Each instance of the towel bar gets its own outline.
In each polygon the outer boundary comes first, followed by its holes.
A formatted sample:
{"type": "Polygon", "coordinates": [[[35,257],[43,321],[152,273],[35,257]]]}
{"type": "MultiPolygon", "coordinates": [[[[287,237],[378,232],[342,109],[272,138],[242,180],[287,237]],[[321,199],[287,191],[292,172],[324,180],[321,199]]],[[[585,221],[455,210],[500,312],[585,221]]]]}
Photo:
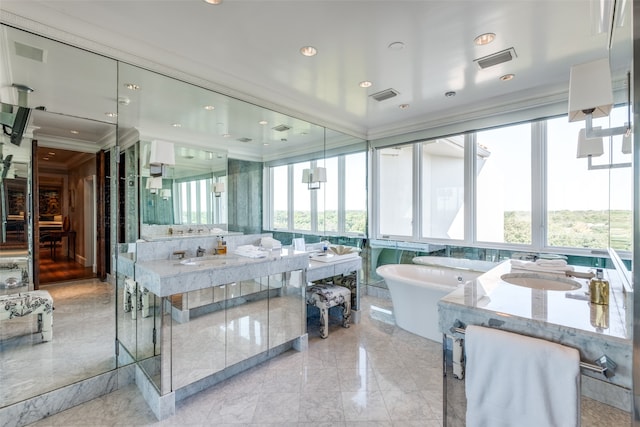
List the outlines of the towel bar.
{"type": "MultiPolygon", "coordinates": [[[[603,374],[607,378],[612,378],[615,374],[615,369],[618,365],[610,359],[606,355],[602,355],[602,356],[595,360],[595,364],[586,362],[580,361],[580,367],[591,371],[603,374]]],[[[453,327],[449,330],[462,334],[465,334],[465,329],[460,327],[453,327]]]]}

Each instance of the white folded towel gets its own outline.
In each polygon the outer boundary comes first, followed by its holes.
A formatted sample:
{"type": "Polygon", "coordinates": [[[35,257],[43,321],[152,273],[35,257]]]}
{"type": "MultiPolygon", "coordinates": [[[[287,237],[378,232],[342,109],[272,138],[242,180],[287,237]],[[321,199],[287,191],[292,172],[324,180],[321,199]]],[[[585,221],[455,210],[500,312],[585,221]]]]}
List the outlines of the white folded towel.
{"type": "Polygon", "coordinates": [[[558,259],[551,260],[545,259],[539,259],[535,261],[536,265],[544,267],[562,267],[567,266],[567,262],[566,260],[558,259]]]}
{"type": "Polygon", "coordinates": [[[551,273],[562,274],[567,271],[572,271],[575,269],[573,267],[565,264],[563,265],[559,264],[555,265],[539,264],[536,262],[528,261],[524,261],[511,259],[510,262],[513,269],[519,269],[540,272],[546,272],[551,273]]]}
{"type": "Polygon", "coordinates": [[[258,247],[251,245],[243,245],[236,248],[234,254],[245,257],[252,258],[263,258],[267,256],[268,252],[258,247]]]}
{"type": "Polygon", "coordinates": [[[578,350],[548,341],[485,327],[470,325],[466,327],[465,340],[466,362],[466,392],[467,402],[466,423],[467,427],[499,427],[580,426],[580,362],[578,350]]]}

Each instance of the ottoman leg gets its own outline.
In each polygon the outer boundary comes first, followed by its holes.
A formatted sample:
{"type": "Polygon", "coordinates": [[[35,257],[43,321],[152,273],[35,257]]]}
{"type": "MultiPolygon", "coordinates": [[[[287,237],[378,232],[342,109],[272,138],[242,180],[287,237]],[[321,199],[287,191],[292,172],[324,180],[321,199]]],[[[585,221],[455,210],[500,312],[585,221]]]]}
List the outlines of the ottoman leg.
{"type": "Polygon", "coordinates": [[[42,334],[43,341],[51,341],[52,339],[53,317],[53,313],[38,313],[38,324],[39,330],[42,334]]]}
{"type": "Polygon", "coordinates": [[[131,309],[131,295],[128,289],[126,282],[124,286],[123,297],[123,306],[124,312],[129,312],[131,309]]]}
{"type": "Polygon", "coordinates": [[[328,323],[328,309],[326,308],[320,308],[320,336],[324,339],[328,337],[328,330],[329,332],[328,323]]]}
{"type": "Polygon", "coordinates": [[[343,328],[349,328],[350,326],[351,310],[351,305],[350,298],[346,299],[343,305],[343,320],[342,324],[343,328]]]}
{"type": "Polygon", "coordinates": [[[145,317],[149,317],[150,314],[149,309],[149,293],[147,289],[141,288],[142,295],[141,296],[142,316],[145,317]]]}

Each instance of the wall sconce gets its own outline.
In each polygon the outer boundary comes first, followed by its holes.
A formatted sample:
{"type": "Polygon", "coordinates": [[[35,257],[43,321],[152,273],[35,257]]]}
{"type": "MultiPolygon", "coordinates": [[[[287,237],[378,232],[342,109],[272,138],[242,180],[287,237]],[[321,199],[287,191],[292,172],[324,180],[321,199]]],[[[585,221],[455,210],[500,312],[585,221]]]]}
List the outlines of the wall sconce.
{"type": "Polygon", "coordinates": [[[149,190],[151,194],[155,194],[160,190],[162,189],[162,177],[149,177],[151,178],[147,178],[147,180],[145,188],[149,190]]]}
{"type": "Polygon", "coordinates": [[[215,197],[220,197],[223,192],[225,191],[225,184],[221,182],[219,182],[213,184],[213,191],[215,195],[215,197]]]}
{"type": "Polygon", "coordinates": [[[168,200],[171,196],[171,190],[169,189],[161,189],[160,192],[160,194],[163,199],[164,200],[168,200]]]}
{"type": "Polygon", "coordinates": [[[165,176],[166,165],[175,165],[175,152],[173,143],[159,140],[152,140],[151,145],[149,159],[150,174],[152,177],[165,176]]]}
{"type": "Polygon", "coordinates": [[[627,74],[627,92],[628,120],[625,126],[607,129],[595,129],[592,125],[592,118],[604,117],[608,116],[613,106],[613,95],[609,62],[607,57],[599,60],[572,66],[570,73],[569,102],[569,122],[585,120],[586,124],[585,131],[586,138],[606,137],[630,133],[630,73],[627,74]]]}
{"type": "Polygon", "coordinates": [[[316,167],[318,168],[306,169],[303,170],[302,182],[307,184],[309,190],[320,189],[320,182],[327,182],[326,177],[326,168],[322,167],[316,167]]]}
{"type": "MultiPolygon", "coordinates": [[[[604,149],[603,138],[601,137],[588,138],[586,135],[586,129],[581,129],[579,133],[577,151],[577,158],[588,158],[588,169],[591,170],[606,169],[631,167],[631,163],[619,163],[615,164],[611,163],[599,165],[592,165],[592,158],[602,156],[604,153],[604,149]]],[[[625,136],[623,139],[623,147],[622,152],[625,154],[625,137],[629,142],[629,150],[630,148],[630,136],[625,136]]],[[[601,127],[595,127],[594,131],[598,132],[601,127]]]]}

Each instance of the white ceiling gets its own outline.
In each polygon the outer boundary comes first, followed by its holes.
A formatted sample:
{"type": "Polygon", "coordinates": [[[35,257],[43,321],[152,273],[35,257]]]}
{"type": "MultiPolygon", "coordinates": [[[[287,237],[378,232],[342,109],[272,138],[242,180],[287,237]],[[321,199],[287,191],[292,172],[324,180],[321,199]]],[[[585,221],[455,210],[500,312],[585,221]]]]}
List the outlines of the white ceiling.
{"type": "MultiPolygon", "coordinates": [[[[510,105],[538,104],[567,95],[570,65],[611,55],[614,80],[621,80],[630,69],[631,39],[630,1],[601,2],[626,13],[617,12],[611,51],[607,33],[596,31],[598,0],[507,0],[317,1],[226,0],[216,7],[201,0],[91,0],[2,0],[0,11],[3,22],[20,26],[25,22],[35,31],[130,63],[163,72],[282,113],[266,118],[269,128],[289,119],[299,139],[322,129],[305,121],[325,126],[359,138],[372,139],[418,130],[490,109],[508,109],[510,105]],[[473,60],[512,47],[518,56],[509,62],[481,70],[473,60]],[[393,87],[400,95],[381,102],[371,99],[369,95],[393,87]],[[485,31],[497,34],[494,42],[485,46],[474,46],[473,39],[485,31]],[[300,47],[312,44],[319,53],[310,59],[299,54],[300,47]],[[512,81],[500,81],[499,77],[510,72],[516,75],[512,81]],[[366,79],[374,84],[365,90],[357,84],[366,79]],[[401,41],[405,48],[396,51],[388,46],[401,41]],[[456,91],[455,97],[444,97],[446,91],[456,91]]],[[[78,79],[74,62],[65,62],[57,72],[59,81],[40,82],[36,73],[0,76],[0,95],[11,93],[11,82],[39,85],[30,99],[55,112],[54,105],[63,100],[70,103],[65,113],[94,119],[104,121],[108,107],[119,108],[120,120],[139,125],[143,118],[108,96],[104,105],[73,106],[69,84],[101,81],[119,87],[119,96],[127,95],[113,74],[101,77],[109,61],[102,58],[83,69],[78,79]],[[37,95],[55,84],[60,90],[37,95]]],[[[155,108],[157,115],[145,116],[150,134],[172,135],[158,126],[171,118],[170,107],[182,110],[182,132],[197,140],[204,129],[188,122],[208,123],[207,134],[233,133],[233,139],[246,136],[262,150],[279,137],[273,131],[254,125],[266,109],[244,104],[244,118],[231,130],[229,117],[241,115],[216,106],[214,120],[187,116],[180,97],[172,96],[173,104],[156,105],[148,94],[145,112],[155,108]]],[[[5,38],[2,47],[10,58],[10,46],[5,38]]],[[[4,70],[17,70],[15,63],[3,64],[4,70]]],[[[262,158],[277,157],[264,151],[262,158]]]]}

